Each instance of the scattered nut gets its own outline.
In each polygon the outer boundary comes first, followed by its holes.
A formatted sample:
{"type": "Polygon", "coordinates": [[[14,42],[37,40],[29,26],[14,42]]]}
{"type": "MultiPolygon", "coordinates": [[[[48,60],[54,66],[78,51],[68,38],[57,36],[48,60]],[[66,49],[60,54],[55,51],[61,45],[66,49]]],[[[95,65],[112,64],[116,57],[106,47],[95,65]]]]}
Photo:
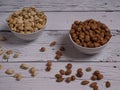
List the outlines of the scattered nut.
{"type": "Polygon", "coordinates": [[[19,57],[19,53],[17,52],[16,52],[13,57],[14,58],[18,58],[19,57]]]}
{"type": "Polygon", "coordinates": [[[91,78],[91,80],[97,80],[97,76],[95,75],[94,74],[91,78]]]}
{"type": "Polygon", "coordinates": [[[62,78],[62,75],[60,74],[56,74],[55,77],[58,78],[62,78]]]}
{"type": "Polygon", "coordinates": [[[0,36],[0,41],[6,41],[8,39],[4,36],[0,36]]]}
{"type": "Polygon", "coordinates": [[[48,72],[51,70],[51,66],[47,66],[45,70],[48,72]]]}
{"type": "Polygon", "coordinates": [[[59,71],[61,75],[65,75],[65,71],[62,69],[59,71]]]}
{"type": "Polygon", "coordinates": [[[97,84],[97,82],[92,82],[90,85],[91,88],[95,87],[97,84]]]}
{"type": "Polygon", "coordinates": [[[81,82],[81,85],[86,85],[90,82],[86,80],[85,80],[81,82]]]}
{"type": "Polygon", "coordinates": [[[1,55],[5,52],[3,50],[0,50],[0,55],[1,55]]]}
{"type": "Polygon", "coordinates": [[[67,72],[66,70],[65,75],[69,75],[73,72],[72,71],[71,69],[67,69],[67,72]]]}
{"type": "Polygon", "coordinates": [[[32,77],[33,75],[33,77],[37,75],[36,71],[37,70],[33,67],[29,69],[29,71],[31,75],[32,77]]]}
{"type": "Polygon", "coordinates": [[[29,68],[27,64],[21,64],[20,68],[26,70],[29,68]]]}
{"type": "Polygon", "coordinates": [[[54,41],[50,43],[50,46],[52,46],[56,45],[56,41],[54,41]]]}
{"type": "Polygon", "coordinates": [[[46,67],[47,66],[52,66],[52,61],[47,61],[46,67]]]}
{"type": "Polygon", "coordinates": [[[0,71],[2,69],[2,65],[0,63],[0,71]]]}
{"type": "Polygon", "coordinates": [[[73,75],[71,77],[72,82],[73,81],[77,78],[73,75]]]}
{"type": "Polygon", "coordinates": [[[67,69],[71,69],[72,68],[72,64],[70,63],[68,63],[66,67],[67,69]]]}
{"type": "Polygon", "coordinates": [[[31,74],[36,72],[35,68],[33,67],[29,69],[29,71],[31,74]]]}
{"type": "Polygon", "coordinates": [[[11,55],[9,54],[13,54],[13,50],[8,50],[7,49],[6,54],[11,55]]]}
{"type": "Polygon", "coordinates": [[[64,51],[65,51],[65,47],[63,46],[61,46],[59,50],[64,51]]]}
{"type": "Polygon", "coordinates": [[[67,77],[65,81],[67,82],[65,83],[70,83],[71,81],[71,77],[67,77]]]}
{"type": "Polygon", "coordinates": [[[43,46],[40,50],[41,52],[45,52],[46,48],[44,47],[43,46]]]}
{"type": "Polygon", "coordinates": [[[22,75],[19,73],[17,73],[12,77],[16,78],[17,81],[20,81],[22,79],[22,75]]]}
{"type": "Polygon", "coordinates": [[[106,88],[109,88],[111,85],[112,84],[108,81],[107,80],[105,84],[106,88]]]}
{"type": "Polygon", "coordinates": [[[56,55],[58,55],[62,56],[62,52],[58,50],[56,53],[56,55]]]}
{"type": "Polygon", "coordinates": [[[93,69],[91,67],[87,67],[86,70],[88,72],[89,72],[93,69]]]}
{"type": "Polygon", "coordinates": [[[104,79],[102,78],[104,77],[103,74],[98,74],[97,79],[98,80],[104,79]]]}
{"type": "Polygon", "coordinates": [[[61,82],[65,79],[63,78],[58,78],[57,77],[56,82],[61,82]]]}
{"type": "Polygon", "coordinates": [[[101,72],[97,70],[92,74],[98,76],[100,73],[101,72]]]}
{"type": "Polygon", "coordinates": [[[82,72],[82,68],[78,68],[80,69],[77,69],[77,73],[82,72]]]}
{"type": "Polygon", "coordinates": [[[93,90],[98,90],[98,86],[96,84],[93,88],[93,90]]]}
{"type": "Polygon", "coordinates": [[[31,76],[35,77],[37,74],[38,73],[35,72],[31,73],[31,76]]]}
{"type": "Polygon", "coordinates": [[[8,62],[9,56],[10,55],[5,54],[3,55],[3,59],[7,59],[8,62]]]}
{"type": "Polygon", "coordinates": [[[10,75],[14,73],[14,70],[8,69],[4,72],[9,75],[10,75]]]}
{"type": "Polygon", "coordinates": [[[75,75],[80,78],[83,76],[83,72],[80,72],[75,75]]]}
{"type": "Polygon", "coordinates": [[[55,59],[59,60],[61,57],[61,55],[57,54],[55,57],[55,59]]]}

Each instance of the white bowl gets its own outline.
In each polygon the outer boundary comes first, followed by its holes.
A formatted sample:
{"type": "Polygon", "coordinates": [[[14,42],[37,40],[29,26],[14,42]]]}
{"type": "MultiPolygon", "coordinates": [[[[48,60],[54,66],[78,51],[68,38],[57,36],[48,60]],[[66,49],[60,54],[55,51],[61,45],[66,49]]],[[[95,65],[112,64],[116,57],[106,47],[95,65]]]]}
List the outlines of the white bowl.
{"type": "Polygon", "coordinates": [[[37,39],[42,33],[44,31],[45,27],[37,31],[30,34],[24,34],[18,33],[12,30],[10,30],[15,36],[23,40],[25,40],[29,41],[37,39]]]}
{"type": "Polygon", "coordinates": [[[105,48],[108,43],[108,42],[105,44],[99,47],[91,48],[81,46],[74,42],[70,34],[69,35],[70,39],[74,46],[81,52],[85,54],[95,54],[100,52],[104,49],[102,48],[105,48]]]}

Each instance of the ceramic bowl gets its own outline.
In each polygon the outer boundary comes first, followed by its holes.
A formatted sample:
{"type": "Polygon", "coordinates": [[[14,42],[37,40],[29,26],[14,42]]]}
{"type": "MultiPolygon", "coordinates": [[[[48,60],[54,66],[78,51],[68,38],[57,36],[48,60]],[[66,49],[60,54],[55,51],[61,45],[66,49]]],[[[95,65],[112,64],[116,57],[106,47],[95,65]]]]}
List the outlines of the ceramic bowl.
{"type": "Polygon", "coordinates": [[[96,54],[102,51],[107,45],[109,41],[105,44],[99,47],[92,48],[86,47],[81,46],[74,42],[70,34],[69,35],[70,39],[74,46],[75,47],[81,52],[85,54],[96,54]]]}

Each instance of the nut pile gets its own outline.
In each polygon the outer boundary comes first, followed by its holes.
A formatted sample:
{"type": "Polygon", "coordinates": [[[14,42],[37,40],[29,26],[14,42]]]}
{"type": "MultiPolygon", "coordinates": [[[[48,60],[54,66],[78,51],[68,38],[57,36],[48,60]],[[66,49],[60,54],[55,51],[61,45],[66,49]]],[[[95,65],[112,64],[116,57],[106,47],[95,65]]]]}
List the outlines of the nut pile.
{"type": "Polygon", "coordinates": [[[16,78],[17,81],[20,81],[22,79],[22,75],[19,73],[17,73],[12,77],[16,78]]]}
{"type": "Polygon", "coordinates": [[[19,10],[10,15],[7,20],[9,26],[11,30],[12,30],[19,33],[24,34],[30,34],[39,30],[43,28],[44,28],[45,24],[46,24],[47,18],[45,14],[43,14],[45,13],[41,11],[36,9],[35,7],[25,7],[21,10],[19,10]]]}
{"type": "Polygon", "coordinates": [[[56,79],[56,82],[61,82],[65,79],[66,84],[67,83],[71,83],[70,82],[75,80],[76,79],[75,75],[71,75],[72,71],[72,64],[70,63],[69,62],[66,66],[66,70],[61,69],[59,70],[59,74],[57,74],[55,75],[56,79]],[[62,75],[66,75],[68,77],[66,79],[62,77],[64,76],[62,75]],[[72,76],[69,76],[70,75],[72,76]]]}
{"type": "Polygon", "coordinates": [[[46,69],[45,69],[48,73],[51,69],[52,63],[51,61],[48,61],[46,65],[46,69]]]}
{"type": "MultiPolygon", "coordinates": [[[[59,74],[55,74],[56,80],[56,82],[61,82],[65,80],[66,83],[70,83],[72,81],[76,80],[78,78],[82,78],[83,74],[83,72],[82,68],[78,68],[77,70],[77,74],[75,75],[71,75],[71,74],[72,70],[72,64],[70,63],[69,62],[66,66],[67,71],[66,69],[66,71],[62,69],[59,70],[59,74]],[[64,76],[65,74],[67,77],[65,79],[64,76]],[[70,75],[72,76],[68,76],[66,75],[70,75]]],[[[94,89],[92,90],[98,90],[99,88],[98,83],[97,85],[97,81],[96,83],[95,80],[98,81],[102,79],[103,79],[103,74],[101,74],[99,70],[95,70],[92,75],[91,80],[92,81],[88,80],[83,80],[81,81],[81,85],[90,85],[88,86],[94,89]]],[[[111,83],[108,81],[105,82],[105,87],[108,88],[111,86],[111,83]]],[[[92,71],[92,68],[91,67],[87,67],[86,70],[86,72],[88,72],[92,71]]]]}
{"type": "Polygon", "coordinates": [[[81,46],[86,47],[92,48],[97,47],[99,47],[103,45],[108,42],[111,37],[111,34],[109,28],[104,24],[98,21],[96,21],[92,19],[89,19],[83,22],[75,21],[74,22],[72,25],[70,32],[70,34],[74,42],[81,46]]]}

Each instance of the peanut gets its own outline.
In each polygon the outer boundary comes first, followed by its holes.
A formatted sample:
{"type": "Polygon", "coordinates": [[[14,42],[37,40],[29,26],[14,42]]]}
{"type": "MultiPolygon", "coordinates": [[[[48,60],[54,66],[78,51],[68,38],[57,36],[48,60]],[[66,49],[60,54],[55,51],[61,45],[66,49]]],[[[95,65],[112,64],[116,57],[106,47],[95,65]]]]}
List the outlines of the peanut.
{"type": "Polygon", "coordinates": [[[14,73],[14,70],[8,69],[4,72],[9,75],[10,75],[14,73]]]}
{"type": "Polygon", "coordinates": [[[103,45],[109,41],[111,37],[111,34],[109,28],[104,24],[98,21],[96,21],[92,19],[89,19],[83,22],[75,21],[74,20],[74,24],[72,24],[70,32],[71,38],[72,36],[73,41],[79,45],[84,46],[82,47],[87,47],[92,48],[99,47],[103,45]],[[82,43],[81,45],[81,41],[82,39],[82,43]]]}
{"type": "Polygon", "coordinates": [[[26,70],[29,68],[27,64],[21,64],[20,68],[26,70]]]}

